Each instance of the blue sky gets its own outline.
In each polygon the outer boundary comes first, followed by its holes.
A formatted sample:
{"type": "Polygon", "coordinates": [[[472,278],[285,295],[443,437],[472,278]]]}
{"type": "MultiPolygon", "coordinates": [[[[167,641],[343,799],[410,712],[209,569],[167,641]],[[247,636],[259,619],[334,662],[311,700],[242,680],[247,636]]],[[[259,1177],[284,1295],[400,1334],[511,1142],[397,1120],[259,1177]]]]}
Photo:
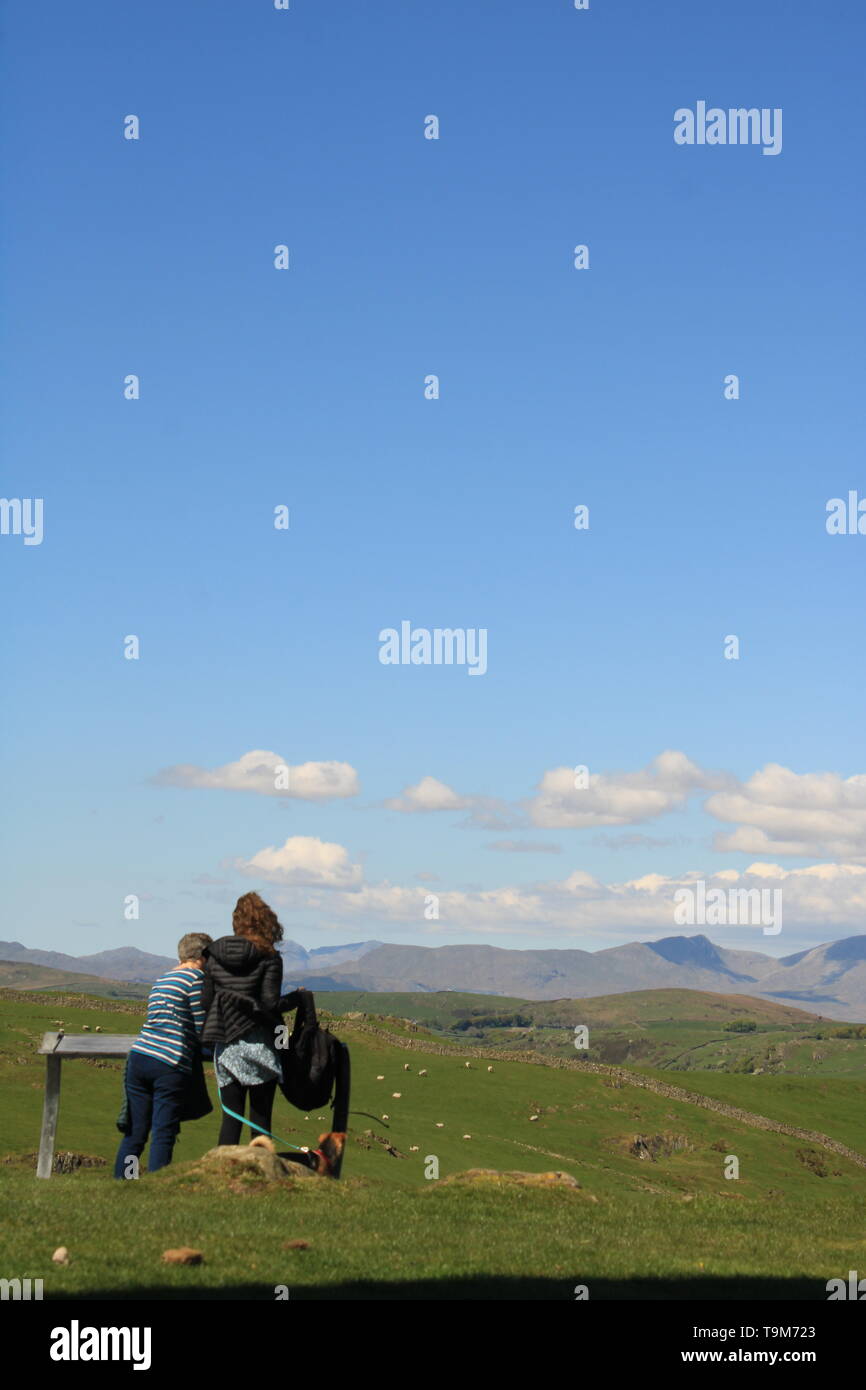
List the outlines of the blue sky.
{"type": "Polygon", "coordinates": [[[862,616],[866,535],[828,536],[826,502],[866,486],[863,464],[862,8],[853,3],[590,3],[376,3],[153,3],[141,8],[11,2],[5,8],[4,497],[44,498],[43,544],[0,535],[4,591],[4,938],[80,954],[126,944],[166,953],[190,924],[221,934],[237,894],[255,887],[278,907],[287,934],[309,947],[357,939],[594,948],[673,933],[671,892],[694,877],[785,886],[785,931],[771,938],[752,926],[707,931],[715,940],[781,954],[865,929],[866,879],[862,616]],[[783,150],[675,145],[673,112],[697,104],[783,110],[783,150]],[[380,664],[379,632],[401,624],[487,630],[489,670],[380,664]],[[215,774],[257,749],[291,765],[342,764],[340,796],[325,797],[326,768],[309,770],[311,797],[270,795],[243,769],[215,774]],[[591,789],[563,793],[563,768],[589,767],[591,789]],[[140,376],[140,400],[123,399],[126,374],[140,376]],[[574,245],[590,247],[590,269],[573,269],[574,245]],[[140,117],[140,140],[122,138],[126,115],[140,117]],[[574,530],[575,505],[590,507],[589,530],[574,530]],[[124,660],[125,635],[139,636],[140,659],[124,660]],[[723,658],[726,635],[740,637],[740,660],[723,658]],[[425,894],[439,895],[439,919],[424,918],[425,894]],[[290,269],[274,269],[276,245],[289,245],[290,269]],[[740,399],[724,399],[727,374],[739,375],[740,399]],[[287,532],[272,525],[277,505],[291,508],[287,532]],[[427,115],[439,116],[439,140],[423,138],[427,115]],[[139,920],[124,919],[127,895],[140,897],[139,920]],[[440,377],[440,399],[423,395],[429,373],[440,377]]]}

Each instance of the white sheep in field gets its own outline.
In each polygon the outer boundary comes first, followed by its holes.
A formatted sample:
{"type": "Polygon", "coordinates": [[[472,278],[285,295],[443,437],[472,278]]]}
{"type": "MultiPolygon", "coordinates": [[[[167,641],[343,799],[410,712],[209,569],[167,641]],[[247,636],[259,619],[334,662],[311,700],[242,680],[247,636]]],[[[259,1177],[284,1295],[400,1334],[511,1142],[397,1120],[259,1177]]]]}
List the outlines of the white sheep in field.
{"type": "Polygon", "coordinates": [[[465,1069],[471,1069],[471,1065],[468,1061],[464,1063],[465,1069]]]}
{"type": "Polygon", "coordinates": [[[385,1079],[383,1075],[377,1075],[376,1080],[380,1081],[385,1079]]]}
{"type": "Polygon", "coordinates": [[[390,1115],[384,1114],[380,1117],[383,1121],[387,1121],[390,1119],[390,1115]]]}
{"type": "Polygon", "coordinates": [[[83,1023],[82,1027],[82,1031],[90,1031],[89,1025],[83,1023]]]}
{"type": "Polygon", "coordinates": [[[487,1072],[491,1074],[494,1070],[494,1067],[490,1064],[487,1068],[487,1072]]]}
{"type": "Polygon", "coordinates": [[[428,1073],[426,1069],[423,1069],[418,1072],[419,1077],[425,1077],[429,1074],[428,1073]]]}
{"type": "Polygon", "coordinates": [[[472,1136],[469,1134],[465,1134],[461,1137],[465,1140],[471,1140],[472,1136]]]}
{"type": "Polygon", "coordinates": [[[436,1122],[434,1127],[440,1128],[444,1127],[444,1122],[436,1122]]]}
{"type": "Polygon", "coordinates": [[[539,1115],[535,1114],[529,1117],[530,1121],[538,1121],[539,1119],[539,1115]]]}
{"type": "Polygon", "coordinates": [[[398,1099],[401,1098],[402,1093],[396,1092],[392,1094],[392,1098],[398,1099]]]}
{"type": "Polygon", "coordinates": [[[403,1070],[407,1072],[410,1070],[410,1064],[406,1063],[408,1064],[403,1064],[403,1070]]]}
{"type": "Polygon", "coordinates": [[[101,1026],[97,1025],[95,1028],[95,1032],[97,1033],[101,1033],[103,1031],[102,1030],[101,1026]]]}
{"type": "Polygon", "coordinates": [[[415,1152],[419,1151],[419,1146],[415,1145],[411,1146],[410,1147],[410,1152],[415,1152]]]}

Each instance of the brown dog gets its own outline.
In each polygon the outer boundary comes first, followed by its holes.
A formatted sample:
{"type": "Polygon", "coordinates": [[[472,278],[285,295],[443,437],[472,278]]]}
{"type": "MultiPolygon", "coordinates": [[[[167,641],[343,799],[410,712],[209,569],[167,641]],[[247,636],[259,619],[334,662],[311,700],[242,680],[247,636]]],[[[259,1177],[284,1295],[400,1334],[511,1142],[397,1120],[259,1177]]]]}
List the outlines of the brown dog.
{"type": "Polygon", "coordinates": [[[320,1136],[318,1148],[310,1155],[315,1161],[313,1165],[318,1175],[339,1178],[347,1135],[343,1132],[330,1132],[320,1136]]]}
{"type": "MultiPolygon", "coordinates": [[[[313,1169],[318,1175],[335,1178],[339,1177],[345,1148],[346,1134],[341,1132],[329,1132],[319,1136],[318,1147],[301,1156],[286,1155],[313,1169]]],[[[273,1154],[277,1152],[275,1145],[269,1137],[261,1135],[251,1140],[250,1147],[264,1148],[273,1154]]]]}

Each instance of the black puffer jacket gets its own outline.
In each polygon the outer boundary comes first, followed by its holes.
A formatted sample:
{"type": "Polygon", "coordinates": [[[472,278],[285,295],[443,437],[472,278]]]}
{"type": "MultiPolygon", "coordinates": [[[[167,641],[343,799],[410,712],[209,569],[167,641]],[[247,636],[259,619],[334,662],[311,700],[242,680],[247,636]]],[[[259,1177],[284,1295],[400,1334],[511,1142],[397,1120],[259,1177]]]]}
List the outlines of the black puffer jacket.
{"type": "Polygon", "coordinates": [[[281,990],[283,963],[280,954],[266,955],[245,938],[232,935],[215,940],[208,948],[202,991],[202,1003],[207,1012],[201,1038],[203,1044],[230,1044],[258,1026],[275,1026],[282,1021],[278,1008],[281,990]]]}

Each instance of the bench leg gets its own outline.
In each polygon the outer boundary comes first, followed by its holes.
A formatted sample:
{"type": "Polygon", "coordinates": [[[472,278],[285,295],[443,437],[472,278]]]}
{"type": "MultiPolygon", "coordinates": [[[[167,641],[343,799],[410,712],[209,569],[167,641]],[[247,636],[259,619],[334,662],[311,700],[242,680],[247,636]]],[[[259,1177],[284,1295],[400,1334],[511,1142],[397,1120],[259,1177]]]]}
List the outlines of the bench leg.
{"type": "Polygon", "coordinates": [[[62,1057],[50,1055],[46,1059],[47,1067],[42,1126],[36,1174],[37,1178],[49,1178],[52,1173],[56,1132],[60,1098],[61,1068],[62,1057]]]}

